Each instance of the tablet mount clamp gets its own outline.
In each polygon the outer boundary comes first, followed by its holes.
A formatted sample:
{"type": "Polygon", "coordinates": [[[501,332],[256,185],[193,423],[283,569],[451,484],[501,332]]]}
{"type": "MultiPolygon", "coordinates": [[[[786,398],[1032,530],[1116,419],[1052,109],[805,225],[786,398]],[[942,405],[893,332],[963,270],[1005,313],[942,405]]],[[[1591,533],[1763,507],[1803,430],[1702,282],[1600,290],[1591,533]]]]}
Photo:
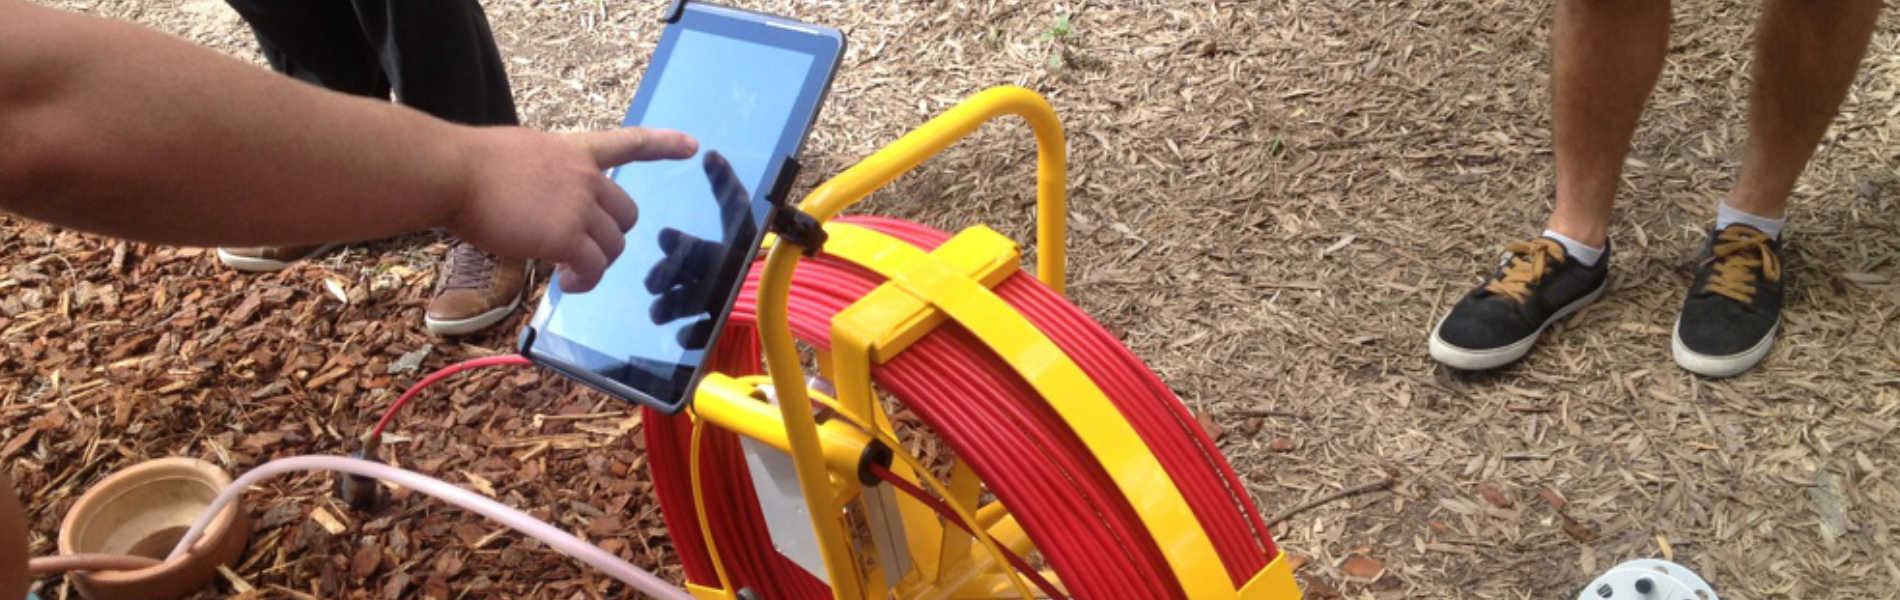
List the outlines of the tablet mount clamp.
{"type": "Polygon", "coordinates": [[[821,250],[828,237],[820,221],[789,202],[790,190],[801,169],[799,161],[794,157],[788,156],[767,197],[775,207],[770,222],[766,224],[768,230],[788,242],[797,245],[806,257],[813,256],[821,250]]]}

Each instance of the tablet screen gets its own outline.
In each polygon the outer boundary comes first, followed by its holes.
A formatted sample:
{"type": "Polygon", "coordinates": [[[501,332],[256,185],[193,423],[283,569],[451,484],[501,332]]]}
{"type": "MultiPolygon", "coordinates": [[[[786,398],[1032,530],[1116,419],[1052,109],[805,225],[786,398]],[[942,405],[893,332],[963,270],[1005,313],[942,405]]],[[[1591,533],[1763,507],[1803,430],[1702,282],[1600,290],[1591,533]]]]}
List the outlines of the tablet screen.
{"type": "Polygon", "coordinates": [[[712,313],[723,313],[751,255],[771,205],[765,197],[776,161],[794,152],[814,111],[815,94],[806,94],[816,57],[810,53],[689,28],[680,28],[664,40],[655,60],[665,57],[656,81],[646,81],[626,120],[627,124],[683,131],[699,140],[700,154],[688,160],[629,163],[609,173],[639,206],[638,222],[626,235],[625,249],[591,292],[563,294],[553,282],[533,324],[543,334],[533,342],[536,354],[633,388],[664,404],[682,399],[703,359],[712,331],[712,313]],[[703,158],[711,151],[726,157],[738,182],[752,192],[745,202],[727,202],[724,212],[715,196],[703,158]],[[681,239],[699,240],[707,259],[686,263],[677,276],[656,276],[656,266],[685,251],[681,239]],[[700,299],[687,308],[672,305],[681,297],[700,299]]]}

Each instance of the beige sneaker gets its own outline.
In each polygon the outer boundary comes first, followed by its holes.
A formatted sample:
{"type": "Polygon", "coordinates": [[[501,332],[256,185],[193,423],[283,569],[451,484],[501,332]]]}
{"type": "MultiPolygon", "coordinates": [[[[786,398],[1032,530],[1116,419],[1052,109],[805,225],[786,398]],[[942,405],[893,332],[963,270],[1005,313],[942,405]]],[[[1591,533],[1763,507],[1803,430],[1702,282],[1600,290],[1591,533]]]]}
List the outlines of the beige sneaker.
{"type": "Polygon", "coordinates": [[[330,243],[315,245],[279,247],[218,248],[216,253],[220,262],[228,267],[241,271],[254,272],[264,272],[281,270],[296,262],[316,257],[337,248],[340,244],[330,243]]]}
{"type": "Polygon", "coordinates": [[[466,243],[458,242],[449,250],[442,266],[442,282],[425,315],[425,325],[431,334],[441,336],[468,334],[492,326],[505,318],[519,305],[529,278],[529,265],[527,260],[494,257],[466,243]]]}

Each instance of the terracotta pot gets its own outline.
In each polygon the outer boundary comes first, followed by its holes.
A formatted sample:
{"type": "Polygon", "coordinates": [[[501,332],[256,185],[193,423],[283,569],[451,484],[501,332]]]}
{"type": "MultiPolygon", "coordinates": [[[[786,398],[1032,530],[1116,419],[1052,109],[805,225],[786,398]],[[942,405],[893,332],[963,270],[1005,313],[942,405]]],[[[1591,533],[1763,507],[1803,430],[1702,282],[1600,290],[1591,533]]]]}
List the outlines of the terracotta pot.
{"type": "MultiPolygon", "coordinates": [[[[212,463],[190,458],[167,458],[140,463],[104,479],[81,496],[64,518],[57,538],[60,554],[98,553],[139,555],[162,560],[232,478],[212,463]]],[[[182,598],[197,592],[217,576],[217,566],[235,561],[248,541],[250,522],[240,500],[225,507],[195,544],[179,558],[137,571],[75,572],[67,574],[82,596],[96,600],[168,600],[182,598]]]]}

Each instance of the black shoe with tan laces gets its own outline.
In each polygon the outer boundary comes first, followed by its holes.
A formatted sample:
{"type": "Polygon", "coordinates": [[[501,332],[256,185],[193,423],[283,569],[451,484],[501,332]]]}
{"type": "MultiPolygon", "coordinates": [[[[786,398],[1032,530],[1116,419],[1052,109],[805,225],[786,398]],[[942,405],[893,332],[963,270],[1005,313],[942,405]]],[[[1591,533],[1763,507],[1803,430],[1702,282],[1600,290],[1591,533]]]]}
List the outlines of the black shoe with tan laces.
{"type": "Polygon", "coordinates": [[[1756,365],[1770,350],[1778,325],[1784,294],[1780,240],[1747,225],[1733,224],[1711,234],[1672,336],[1672,353],[1678,365],[1690,371],[1712,377],[1734,376],[1756,365]]]}
{"type": "Polygon", "coordinates": [[[1457,369],[1474,370],[1490,369],[1511,363],[1528,353],[1546,327],[1598,299],[1607,287],[1607,267],[1611,255],[1608,245],[1596,264],[1589,267],[1569,258],[1563,246],[1553,239],[1541,238],[1511,243],[1505,248],[1510,255],[1492,277],[1465,296],[1435,327],[1429,341],[1430,354],[1435,360],[1457,369]]]}

